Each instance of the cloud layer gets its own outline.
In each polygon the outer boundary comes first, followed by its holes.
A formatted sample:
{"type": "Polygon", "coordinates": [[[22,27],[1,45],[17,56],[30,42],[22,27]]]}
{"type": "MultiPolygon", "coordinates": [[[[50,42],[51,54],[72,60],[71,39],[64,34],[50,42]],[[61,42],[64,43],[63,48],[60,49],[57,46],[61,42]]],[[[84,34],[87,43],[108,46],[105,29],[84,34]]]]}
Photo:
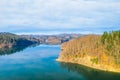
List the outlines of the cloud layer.
{"type": "Polygon", "coordinates": [[[1,0],[0,3],[0,31],[5,32],[24,33],[32,33],[36,32],[37,33],[41,33],[64,32],[90,32],[97,33],[102,32],[106,30],[113,30],[120,29],[120,1],[118,0],[1,0]]]}

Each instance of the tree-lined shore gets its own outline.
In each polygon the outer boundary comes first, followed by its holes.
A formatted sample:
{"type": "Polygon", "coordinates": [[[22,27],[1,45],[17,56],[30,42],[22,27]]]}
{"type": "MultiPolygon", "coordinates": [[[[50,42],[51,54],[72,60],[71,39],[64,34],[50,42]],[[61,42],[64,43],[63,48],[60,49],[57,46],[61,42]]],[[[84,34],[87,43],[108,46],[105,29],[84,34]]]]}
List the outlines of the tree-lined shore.
{"type": "Polygon", "coordinates": [[[117,31],[107,32],[102,33],[104,34],[102,35],[90,35],[84,36],[80,38],[72,40],[63,44],[62,47],[62,51],[58,59],[57,60],[59,61],[75,63],[81,64],[87,66],[94,68],[103,70],[108,71],[120,72],[120,30],[117,31]]]}
{"type": "Polygon", "coordinates": [[[10,33],[2,32],[4,33],[0,33],[0,49],[5,48],[10,48],[14,46],[28,46],[34,44],[38,43],[37,42],[37,41],[27,39],[27,38],[17,35],[10,33]]]}

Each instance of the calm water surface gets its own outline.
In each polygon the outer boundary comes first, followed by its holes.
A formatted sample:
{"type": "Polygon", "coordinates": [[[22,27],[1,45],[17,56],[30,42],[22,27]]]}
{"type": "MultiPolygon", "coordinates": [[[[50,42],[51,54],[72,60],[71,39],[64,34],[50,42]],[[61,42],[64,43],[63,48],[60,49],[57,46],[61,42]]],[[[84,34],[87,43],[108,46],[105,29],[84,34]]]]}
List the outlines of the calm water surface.
{"type": "Polygon", "coordinates": [[[39,45],[41,46],[34,47],[30,47],[25,49],[21,51],[18,48],[19,52],[15,51],[17,49],[15,49],[13,54],[10,54],[8,50],[7,53],[9,53],[9,55],[1,55],[0,58],[0,80],[120,80],[120,74],[111,73],[107,72],[104,72],[92,69],[76,64],[66,63],[61,63],[54,60],[59,56],[59,54],[61,49],[59,48],[62,46],[56,45],[39,45]]]}

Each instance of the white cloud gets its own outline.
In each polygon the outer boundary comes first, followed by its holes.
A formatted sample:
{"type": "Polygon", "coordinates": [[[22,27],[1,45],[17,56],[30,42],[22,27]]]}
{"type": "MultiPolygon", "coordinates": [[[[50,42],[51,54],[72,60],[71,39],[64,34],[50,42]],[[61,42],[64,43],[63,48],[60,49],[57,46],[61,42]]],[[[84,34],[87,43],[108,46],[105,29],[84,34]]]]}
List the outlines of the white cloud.
{"type": "Polygon", "coordinates": [[[11,29],[6,31],[24,30],[25,28],[29,30],[29,28],[34,28],[39,29],[43,28],[46,29],[74,29],[95,28],[99,28],[112,27],[116,27],[113,25],[117,25],[117,28],[120,24],[119,22],[120,18],[120,1],[118,0],[78,0],[1,0],[0,3],[0,22],[1,26],[0,27],[0,31],[5,31],[7,26],[7,28],[9,28],[11,29]],[[18,26],[20,27],[17,27],[18,26]]]}

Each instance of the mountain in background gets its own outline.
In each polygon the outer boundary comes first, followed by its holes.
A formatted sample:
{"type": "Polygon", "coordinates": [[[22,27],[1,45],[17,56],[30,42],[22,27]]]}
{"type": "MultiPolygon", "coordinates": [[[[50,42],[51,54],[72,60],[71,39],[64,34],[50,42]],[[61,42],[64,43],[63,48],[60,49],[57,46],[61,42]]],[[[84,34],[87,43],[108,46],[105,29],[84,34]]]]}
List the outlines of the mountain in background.
{"type": "Polygon", "coordinates": [[[70,41],[72,39],[78,38],[84,35],[80,34],[60,34],[58,35],[20,35],[28,39],[32,40],[36,40],[41,44],[45,44],[58,45],[63,43],[66,42],[70,41]]]}

